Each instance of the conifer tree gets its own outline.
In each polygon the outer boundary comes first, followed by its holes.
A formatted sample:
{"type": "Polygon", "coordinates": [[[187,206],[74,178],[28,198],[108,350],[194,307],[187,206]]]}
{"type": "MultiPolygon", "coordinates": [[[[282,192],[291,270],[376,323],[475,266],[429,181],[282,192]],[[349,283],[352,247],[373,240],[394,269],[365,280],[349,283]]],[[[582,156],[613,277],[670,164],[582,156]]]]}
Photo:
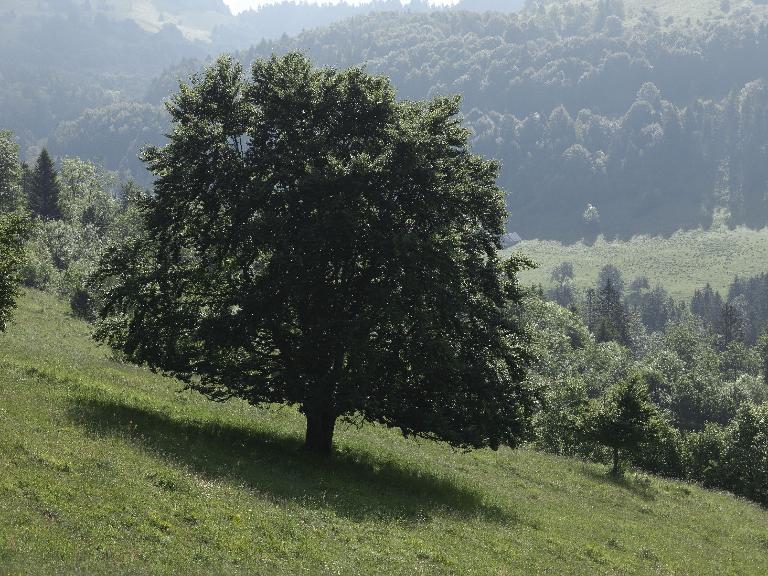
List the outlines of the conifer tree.
{"type": "Polygon", "coordinates": [[[45,220],[53,220],[62,218],[59,205],[60,189],[57,179],[57,173],[52,159],[46,149],[43,149],[36,162],[30,178],[26,179],[28,187],[27,193],[29,206],[32,213],[45,220]]]}

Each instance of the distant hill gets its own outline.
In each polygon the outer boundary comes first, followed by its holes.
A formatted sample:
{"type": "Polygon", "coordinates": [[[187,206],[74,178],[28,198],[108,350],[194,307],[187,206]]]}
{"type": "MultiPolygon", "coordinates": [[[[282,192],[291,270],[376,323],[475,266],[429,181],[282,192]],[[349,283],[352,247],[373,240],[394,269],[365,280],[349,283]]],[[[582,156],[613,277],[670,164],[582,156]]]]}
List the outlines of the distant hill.
{"type": "MultiPolygon", "coordinates": [[[[455,93],[462,94],[467,120],[474,131],[476,150],[503,162],[501,184],[508,191],[509,229],[527,238],[547,238],[571,242],[601,234],[609,238],[646,234],[669,235],[680,229],[708,228],[714,220],[757,228],[768,225],[768,150],[768,81],[764,64],[768,57],[768,5],[736,2],[705,11],[693,6],[683,22],[618,0],[532,3],[520,14],[378,14],[361,17],[278,41],[264,42],[241,56],[243,61],[293,50],[307,52],[317,63],[343,67],[364,62],[371,70],[391,77],[403,98],[416,98],[455,93]],[[585,217],[590,206],[596,210],[590,220],[585,217]]],[[[151,97],[170,89],[168,82],[151,97]]]]}
{"type": "Polygon", "coordinates": [[[175,26],[190,40],[203,40],[208,38],[213,27],[232,18],[230,11],[223,0],[4,0],[0,8],[0,14],[8,18],[8,14],[14,14],[18,17],[46,17],[105,18],[111,21],[132,20],[148,32],[157,32],[167,25],[175,26]]]}
{"type": "MultiPolygon", "coordinates": [[[[165,118],[162,103],[187,76],[225,45],[230,50],[254,44],[251,49],[236,51],[243,62],[292,50],[303,51],[320,65],[345,66],[364,64],[372,71],[391,76],[402,98],[422,98],[461,93],[477,151],[503,162],[501,183],[508,193],[509,229],[527,238],[555,239],[568,243],[598,236],[628,238],[637,234],[668,235],[679,229],[709,228],[714,221],[760,229],[768,225],[768,71],[768,3],[740,0],[703,1],[599,0],[528,1],[523,11],[515,12],[519,4],[468,0],[450,9],[430,9],[422,2],[403,7],[397,0],[384,0],[354,8],[345,4],[315,7],[286,3],[231,17],[215,1],[199,7],[217,15],[205,40],[192,41],[173,23],[151,32],[135,18],[120,21],[117,3],[108,10],[70,0],[70,14],[63,10],[0,20],[0,96],[0,126],[15,129],[28,159],[47,143],[57,156],[78,153],[150,182],[135,155],[143,144],[161,142],[165,118]],[[349,16],[355,16],[288,36],[281,33],[349,16]],[[465,11],[507,6],[506,12],[465,11]]],[[[122,4],[135,12],[146,3],[122,4]]],[[[177,3],[167,2],[166,11],[181,10],[177,3]]]]}
{"type": "Polygon", "coordinates": [[[295,34],[305,29],[324,26],[349,17],[381,11],[427,12],[437,10],[459,10],[512,12],[523,8],[524,0],[460,0],[452,6],[433,6],[426,0],[415,0],[404,6],[400,0],[370,0],[364,3],[315,3],[304,0],[279,0],[234,16],[223,0],[4,0],[0,8],[0,16],[8,20],[57,16],[80,19],[105,18],[111,21],[133,21],[147,32],[158,32],[170,25],[176,27],[187,39],[211,41],[214,51],[245,48],[264,38],[277,38],[285,34],[295,34]]]}
{"type": "MultiPolygon", "coordinates": [[[[460,4],[444,9],[430,6],[421,0],[404,7],[399,0],[378,0],[359,6],[340,4],[309,5],[290,1],[266,6],[234,16],[222,0],[1,0],[0,8],[0,128],[12,129],[17,135],[26,159],[34,158],[42,145],[52,145],[57,155],[88,152],[81,144],[89,139],[81,128],[106,127],[117,142],[105,148],[93,146],[94,159],[102,160],[109,169],[127,170],[137,176],[146,177],[136,157],[138,147],[156,140],[164,129],[151,120],[142,132],[135,129],[142,118],[156,118],[163,110],[148,112],[142,102],[152,79],[167,68],[192,59],[198,64],[181,66],[185,70],[193,70],[206,58],[223,52],[245,49],[267,38],[272,39],[358,15],[389,11],[405,14],[450,10],[497,8],[508,12],[521,7],[523,0],[463,0],[460,4]],[[128,109],[141,115],[122,124],[128,109]],[[78,138],[78,144],[69,145],[70,137],[78,138]],[[102,124],[94,123],[93,118],[103,119],[102,124]]],[[[158,107],[160,97],[150,103],[158,107]]]]}
{"type": "Polygon", "coordinates": [[[306,30],[320,28],[348,18],[380,12],[390,12],[414,14],[442,11],[472,11],[476,12],[493,11],[505,13],[516,12],[524,6],[524,0],[460,0],[455,4],[443,7],[430,4],[427,0],[412,0],[409,4],[403,5],[400,0],[374,0],[361,4],[350,4],[343,2],[336,4],[321,3],[317,4],[299,0],[289,1],[266,5],[257,10],[251,10],[242,13],[236,18],[213,29],[212,38],[215,45],[227,49],[236,49],[251,45],[262,39],[276,39],[285,34],[294,35],[306,30]]]}

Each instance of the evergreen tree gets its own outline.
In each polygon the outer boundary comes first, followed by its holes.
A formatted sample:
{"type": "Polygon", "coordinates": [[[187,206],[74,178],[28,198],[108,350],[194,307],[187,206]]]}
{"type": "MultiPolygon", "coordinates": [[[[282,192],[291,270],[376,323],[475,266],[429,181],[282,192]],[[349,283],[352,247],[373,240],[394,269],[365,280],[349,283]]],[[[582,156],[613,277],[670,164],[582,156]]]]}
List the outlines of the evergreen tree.
{"type": "Polygon", "coordinates": [[[33,214],[45,220],[53,220],[62,218],[59,204],[60,194],[60,188],[57,178],[57,172],[52,159],[46,149],[43,149],[36,162],[35,167],[28,181],[29,188],[27,192],[29,206],[33,214]]]}
{"type": "Polygon", "coordinates": [[[719,292],[714,291],[708,282],[703,290],[696,290],[691,301],[691,309],[692,313],[700,318],[706,326],[713,330],[718,326],[721,317],[723,305],[723,300],[719,292]]]}
{"type": "Polygon", "coordinates": [[[614,286],[612,279],[607,278],[596,294],[596,312],[592,329],[598,342],[605,342],[614,341],[628,347],[632,344],[629,315],[621,298],[621,294],[614,286]]]}

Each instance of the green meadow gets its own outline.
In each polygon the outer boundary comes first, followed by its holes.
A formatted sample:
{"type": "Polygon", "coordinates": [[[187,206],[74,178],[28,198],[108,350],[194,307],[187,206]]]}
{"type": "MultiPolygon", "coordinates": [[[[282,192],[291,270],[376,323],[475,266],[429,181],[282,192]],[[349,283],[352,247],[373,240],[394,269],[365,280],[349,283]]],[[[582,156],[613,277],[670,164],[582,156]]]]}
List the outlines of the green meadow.
{"type": "Polygon", "coordinates": [[[109,574],[267,574],[416,574],[455,575],[572,574],[762,575],[768,573],[768,510],[726,494],[707,491],[695,486],[631,473],[621,481],[609,479],[603,467],[523,450],[460,452],[438,443],[405,440],[394,431],[348,423],[337,436],[337,452],[330,461],[316,459],[300,451],[304,421],[293,408],[254,408],[238,402],[215,404],[182,389],[179,383],[117,361],[89,339],[90,326],[68,316],[65,305],[47,295],[31,291],[22,298],[14,325],[0,339],[0,575],[109,574]]]}
{"type": "Polygon", "coordinates": [[[574,263],[575,282],[578,287],[584,289],[594,285],[600,269],[607,264],[613,264],[621,270],[627,281],[643,275],[648,277],[652,285],[661,284],[676,298],[690,298],[696,290],[708,283],[725,295],[732,280],[737,276],[751,276],[768,272],[768,229],[757,230],[720,228],[711,230],[680,231],[668,238],[642,236],[626,241],[607,241],[601,237],[592,245],[581,243],[566,245],[553,241],[525,241],[510,251],[519,251],[532,259],[538,266],[535,270],[524,272],[521,277],[525,283],[549,286],[552,269],[565,260],[574,263]]]}

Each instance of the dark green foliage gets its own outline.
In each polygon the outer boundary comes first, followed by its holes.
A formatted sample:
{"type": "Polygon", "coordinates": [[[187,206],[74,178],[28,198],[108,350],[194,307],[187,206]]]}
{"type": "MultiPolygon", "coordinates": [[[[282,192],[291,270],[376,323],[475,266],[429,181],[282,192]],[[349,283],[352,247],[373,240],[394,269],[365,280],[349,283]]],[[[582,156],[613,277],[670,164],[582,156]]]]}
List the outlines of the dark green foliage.
{"type": "Polygon", "coordinates": [[[628,20],[615,5],[607,10],[581,3],[563,7],[561,2],[534,3],[518,15],[486,14],[377,15],[342,23],[329,29],[309,31],[295,38],[263,43],[242,56],[244,61],[275,52],[307,50],[322,63],[349,65],[364,60],[376,71],[389,75],[407,98],[449,91],[462,92],[478,152],[503,160],[502,185],[509,192],[510,228],[528,237],[576,240],[598,234],[626,237],[639,233],[672,233],[678,229],[710,225],[716,208],[733,222],[764,226],[768,211],[763,195],[766,163],[760,139],[765,140],[766,89],[761,66],[768,42],[764,13],[746,11],[726,21],[711,19],[687,26],[680,22],[668,27],[650,10],[639,20],[628,20]],[[584,219],[587,206],[592,206],[597,219],[584,219]]]}
{"type": "Polygon", "coordinates": [[[758,406],[746,404],[742,407],[730,427],[731,440],[725,452],[724,459],[726,483],[725,487],[737,493],[756,501],[768,504],[768,405],[758,406]]]}
{"type": "Polygon", "coordinates": [[[314,69],[306,58],[295,54],[254,63],[250,80],[231,60],[222,59],[179,91],[169,105],[174,123],[168,146],[147,152],[148,163],[157,177],[155,196],[147,201],[143,213],[148,235],[108,254],[100,274],[108,289],[98,336],[133,360],[176,376],[216,401],[238,396],[254,404],[277,402],[298,405],[307,418],[307,448],[329,451],[337,417],[357,417],[402,429],[404,434],[442,439],[458,446],[514,446],[525,437],[536,399],[523,379],[529,354],[509,310],[521,299],[515,273],[526,264],[518,258],[502,262],[497,253],[505,215],[503,194],[495,184],[498,166],[470,152],[457,98],[441,98],[426,102],[397,102],[390,81],[356,68],[348,70],[314,69]]]}
{"type": "Polygon", "coordinates": [[[23,205],[20,186],[22,175],[22,170],[18,158],[18,148],[10,132],[0,130],[0,332],[4,331],[15,304],[21,278],[20,271],[23,260],[23,243],[28,231],[28,222],[19,210],[23,205]]]}
{"type": "Polygon", "coordinates": [[[722,466],[723,459],[730,437],[726,429],[721,425],[710,423],[701,431],[688,434],[685,439],[685,444],[687,459],[688,475],[702,483],[707,488],[722,487],[725,482],[722,466]]]}
{"type": "Polygon", "coordinates": [[[32,171],[31,176],[27,181],[29,188],[25,190],[29,207],[33,214],[45,220],[61,219],[61,211],[59,203],[61,192],[54,163],[47,150],[43,149],[38,158],[32,171]]]}
{"type": "MultiPolygon", "coordinates": [[[[604,462],[615,458],[651,473],[700,482],[706,486],[724,489],[765,504],[765,409],[768,393],[764,372],[768,337],[761,337],[754,347],[739,338],[723,338],[723,310],[728,303],[709,287],[697,292],[690,305],[695,314],[690,314],[683,303],[674,303],[663,288],[649,289],[650,281],[643,277],[631,282],[625,301],[627,307],[637,311],[652,334],[644,334],[641,345],[628,350],[614,342],[598,343],[601,334],[587,332],[580,318],[552,302],[542,303],[532,294],[524,309],[533,339],[534,362],[529,378],[544,390],[544,403],[535,420],[535,445],[542,450],[565,455],[576,455],[604,462]],[[634,380],[642,391],[643,404],[650,402],[651,416],[646,425],[634,429],[644,433],[631,452],[600,447],[609,437],[622,438],[622,434],[605,426],[606,420],[615,424],[620,415],[618,395],[612,382],[634,380]],[[596,434],[595,414],[602,414],[604,435],[596,434]]],[[[753,285],[756,289],[739,293],[730,304],[733,308],[758,307],[746,300],[747,296],[760,303],[761,282],[736,282],[736,286],[753,285]]],[[[551,280],[556,284],[570,274],[570,266],[558,266],[551,280]]],[[[604,288],[616,282],[616,274],[602,273],[604,288]]],[[[594,289],[588,292],[584,304],[587,312],[596,298],[594,289]]]]}
{"type": "Polygon", "coordinates": [[[100,298],[98,291],[87,281],[102,254],[109,245],[122,245],[141,230],[141,223],[136,207],[147,193],[132,181],[125,182],[120,193],[116,194],[116,176],[93,163],[76,158],[67,158],[62,161],[61,170],[57,177],[59,197],[60,218],[48,220],[37,219],[26,247],[26,260],[22,269],[23,282],[27,286],[46,290],[57,294],[69,302],[75,315],[92,320],[100,298]]]}
{"type": "Polygon", "coordinates": [[[736,277],[731,284],[728,291],[728,301],[736,305],[741,323],[741,330],[744,341],[750,344],[754,344],[762,333],[768,329],[768,274],[764,273],[753,277],[736,277]]]}
{"type": "Polygon", "coordinates": [[[702,290],[697,290],[694,295],[691,301],[691,309],[692,313],[699,317],[707,326],[714,330],[720,321],[723,305],[723,300],[719,292],[714,291],[708,283],[702,290]]]}
{"type": "Polygon", "coordinates": [[[625,288],[625,283],[621,271],[612,264],[608,264],[601,269],[598,276],[596,288],[598,292],[602,291],[609,287],[620,296],[623,295],[625,288]]]}
{"type": "Polygon", "coordinates": [[[589,420],[586,426],[586,434],[590,439],[611,449],[613,462],[612,473],[616,475],[620,474],[622,457],[637,455],[643,443],[648,443],[653,437],[655,426],[656,410],[651,402],[646,385],[640,377],[633,376],[609,389],[603,398],[596,402],[589,416],[589,420]]]}
{"type": "MultiPolygon", "coordinates": [[[[46,138],[55,156],[85,155],[114,170],[129,170],[146,184],[150,182],[135,161],[135,153],[143,144],[159,142],[166,125],[161,102],[178,79],[201,67],[206,52],[247,47],[263,37],[308,28],[296,37],[264,42],[237,57],[246,65],[257,57],[296,51],[311,54],[319,63],[342,67],[367,62],[372,71],[390,76],[403,98],[419,99],[447,93],[461,93],[476,152],[504,161],[500,182],[508,193],[509,227],[527,237],[575,240],[601,233],[609,237],[648,233],[670,234],[680,228],[708,227],[715,216],[723,222],[763,227],[768,221],[768,204],[765,199],[768,90],[763,79],[768,33],[766,10],[753,6],[731,10],[726,20],[718,10],[697,21],[665,20],[649,10],[629,15],[618,4],[601,2],[533,2],[519,14],[426,9],[388,0],[378,8],[397,8],[389,13],[370,13],[376,6],[272,7],[222,23],[213,33],[214,44],[189,42],[171,24],[155,35],[110,18],[98,23],[90,12],[71,6],[73,18],[4,19],[0,24],[0,76],[0,124],[17,129],[25,152],[46,138]],[[337,18],[329,14],[367,14],[317,30],[301,23],[311,10],[314,26],[337,18]],[[277,25],[270,22],[274,14],[292,14],[277,25]],[[176,62],[161,78],[151,78],[176,62]]],[[[480,8],[487,4],[476,0],[458,7],[480,8]]]]}
{"type": "Polygon", "coordinates": [[[637,448],[632,458],[632,463],[636,466],[651,473],[673,478],[685,478],[687,473],[685,455],[683,444],[683,434],[668,421],[660,416],[651,419],[647,433],[637,448]]]}
{"type": "Polygon", "coordinates": [[[598,342],[605,342],[614,341],[626,346],[630,346],[632,342],[632,336],[630,332],[630,321],[628,311],[622,300],[621,293],[614,284],[612,279],[607,278],[597,291],[590,291],[587,295],[585,310],[588,326],[595,335],[598,342]]]}
{"type": "Polygon", "coordinates": [[[746,403],[739,410],[733,421],[726,427],[715,425],[708,425],[701,433],[689,435],[686,441],[688,460],[689,476],[704,483],[708,487],[726,489],[768,506],[768,404],[758,405],[746,403]]]}
{"type": "Polygon", "coordinates": [[[138,152],[143,146],[160,144],[168,123],[168,116],[163,106],[131,102],[121,102],[97,108],[90,108],[74,119],[60,123],[50,139],[50,145],[54,152],[107,163],[111,169],[123,174],[131,174],[145,181],[150,180],[144,167],[138,158],[138,152]]]}
{"type": "Polygon", "coordinates": [[[28,222],[22,215],[9,213],[0,213],[0,332],[4,331],[14,308],[21,279],[21,268],[23,261],[23,244],[28,232],[28,222]]]}

